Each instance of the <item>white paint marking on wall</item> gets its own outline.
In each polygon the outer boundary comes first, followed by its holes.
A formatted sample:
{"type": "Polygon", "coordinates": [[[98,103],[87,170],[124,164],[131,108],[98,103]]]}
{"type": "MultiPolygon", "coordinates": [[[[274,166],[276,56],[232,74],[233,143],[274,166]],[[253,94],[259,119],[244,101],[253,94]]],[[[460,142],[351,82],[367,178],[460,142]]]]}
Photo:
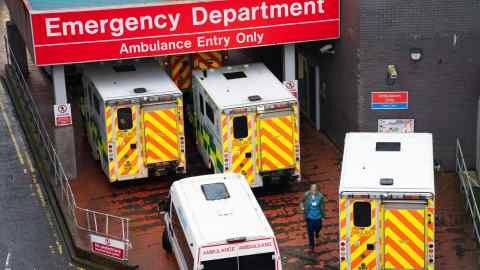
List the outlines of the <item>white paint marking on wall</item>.
{"type": "Polygon", "coordinates": [[[10,261],[11,255],[10,251],[7,255],[5,263],[5,270],[11,270],[10,265],[10,261]]]}

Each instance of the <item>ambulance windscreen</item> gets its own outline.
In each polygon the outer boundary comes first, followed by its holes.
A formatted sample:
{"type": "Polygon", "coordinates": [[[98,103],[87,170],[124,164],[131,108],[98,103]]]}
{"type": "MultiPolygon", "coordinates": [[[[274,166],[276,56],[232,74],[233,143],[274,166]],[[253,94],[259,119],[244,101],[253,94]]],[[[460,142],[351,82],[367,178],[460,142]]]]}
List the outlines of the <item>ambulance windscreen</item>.
{"type": "Polygon", "coordinates": [[[231,72],[229,73],[223,73],[224,77],[228,80],[239,79],[243,78],[247,78],[247,75],[243,72],[231,72]]]}
{"type": "Polygon", "coordinates": [[[228,269],[243,270],[253,270],[251,269],[260,270],[275,270],[276,268],[275,255],[272,251],[267,253],[263,253],[243,256],[227,258],[218,259],[216,260],[204,261],[201,263],[203,266],[203,270],[224,270],[228,269]]]}
{"type": "Polygon", "coordinates": [[[210,201],[226,199],[230,198],[230,196],[226,187],[224,183],[214,183],[210,184],[205,184],[201,185],[202,192],[203,192],[207,200],[210,201]]]}
{"type": "Polygon", "coordinates": [[[377,142],[376,145],[376,151],[379,152],[400,152],[401,150],[401,143],[399,142],[377,142]]]}

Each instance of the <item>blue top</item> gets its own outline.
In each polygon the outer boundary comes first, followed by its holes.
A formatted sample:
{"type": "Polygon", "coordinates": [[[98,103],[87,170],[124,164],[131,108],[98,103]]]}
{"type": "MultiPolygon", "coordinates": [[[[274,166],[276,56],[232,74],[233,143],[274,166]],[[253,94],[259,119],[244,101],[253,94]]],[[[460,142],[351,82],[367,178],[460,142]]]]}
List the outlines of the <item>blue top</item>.
{"type": "Polygon", "coordinates": [[[165,0],[27,0],[30,4],[33,10],[53,10],[71,8],[90,8],[111,6],[128,5],[142,4],[149,3],[158,3],[171,2],[173,1],[165,0]]]}
{"type": "Polygon", "coordinates": [[[324,208],[324,195],[319,192],[317,192],[313,197],[311,192],[307,192],[305,194],[304,200],[303,202],[304,204],[305,218],[315,220],[322,219],[325,217],[323,210],[324,208]]]}

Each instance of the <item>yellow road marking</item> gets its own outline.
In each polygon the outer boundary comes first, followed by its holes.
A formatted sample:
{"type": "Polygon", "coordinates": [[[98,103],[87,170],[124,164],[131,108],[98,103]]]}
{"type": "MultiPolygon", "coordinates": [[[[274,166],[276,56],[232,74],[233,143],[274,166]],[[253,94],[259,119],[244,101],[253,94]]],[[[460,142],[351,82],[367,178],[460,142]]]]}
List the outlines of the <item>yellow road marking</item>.
{"type": "Polygon", "coordinates": [[[2,97],[0,95],[0,110],[2,111],[2,115],[4,119],[10,136],[13,143],[19,160],[22,166],[26,165],[25,164],[24,160],[21,154],[20,148],[14,135],[10,120],[6,112],[4,102],[2,97]]]}

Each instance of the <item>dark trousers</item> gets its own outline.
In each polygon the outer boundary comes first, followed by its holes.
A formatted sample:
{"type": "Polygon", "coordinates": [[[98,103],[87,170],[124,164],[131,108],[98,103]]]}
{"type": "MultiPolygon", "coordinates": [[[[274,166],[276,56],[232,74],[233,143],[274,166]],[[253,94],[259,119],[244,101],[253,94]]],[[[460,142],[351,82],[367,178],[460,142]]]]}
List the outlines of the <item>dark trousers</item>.
{"type": "Polygon", "coordinates": [[[322,220],[320,219],[315,220],[313,219],[306,219],[308,236],[309,244],[310,248],[312,248],[312,250],[315,246],[315,240],[316,236],[318,236],[322,227],[322,220]]]}

